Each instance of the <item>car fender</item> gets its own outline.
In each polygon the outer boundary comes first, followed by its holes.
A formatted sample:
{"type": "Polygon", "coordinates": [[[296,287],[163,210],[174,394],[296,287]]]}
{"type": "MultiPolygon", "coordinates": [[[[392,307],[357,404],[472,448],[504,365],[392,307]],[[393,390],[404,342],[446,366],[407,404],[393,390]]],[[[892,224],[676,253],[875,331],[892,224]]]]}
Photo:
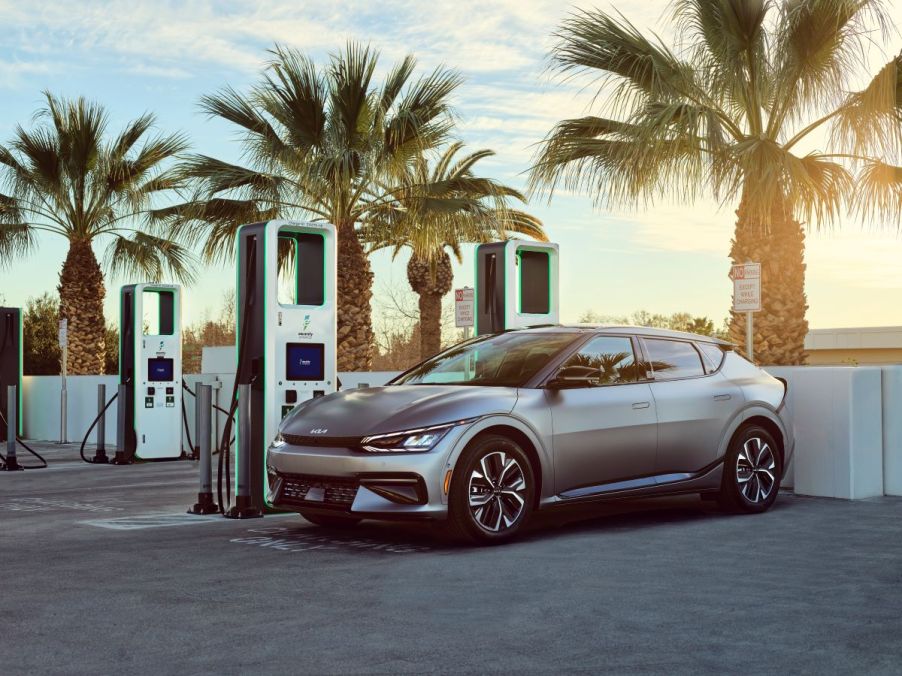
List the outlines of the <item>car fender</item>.
{"type": "Polygon", "coordinates": [[[776,410],[764,402],[752,402],[736,413],[726,427],[718,449],[717,462],[722,462],[726,454],[731,440],[738,429],[749,420],[755,417],[763,417],[774,423],[778,428],[783,436],[784,446],[789,446],[791,441],[787,434],[785,425],[776,410]]]}
{"type": "MultiPolygon", "coordinates": [[[[444,465],[445,471],[449,470],[453,471],[461,455],[470,442],[480,434],[493,427],[504,426],[515,429],[524,435],[534,447],[538,456],[543,487],[553,486],[553,464],[549,450],[545,448],[534,428],[526,420],[511,414],[493,414],[481,418],[470,425],[458,438],[446,456],[444,465]]],[[[443,501],[447,503],[447,495],[443,495],[443,501]]]]}

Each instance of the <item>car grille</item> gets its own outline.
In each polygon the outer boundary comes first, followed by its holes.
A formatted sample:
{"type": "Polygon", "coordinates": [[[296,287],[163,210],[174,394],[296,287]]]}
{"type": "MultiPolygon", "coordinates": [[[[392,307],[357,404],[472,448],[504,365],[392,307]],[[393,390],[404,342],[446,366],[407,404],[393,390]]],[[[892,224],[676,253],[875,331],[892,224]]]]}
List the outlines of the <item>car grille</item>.
{"type": "Polygon", "coordinates": [[[306,436],[287,434],[283,434],[284,441],[290,445],[312,447],[351,448],[359,447],[361,441],[361,437],[344,437],[306,436]]]}
{"type": "Polygon", "coordinates": [[[353,502],[359,487],[359,481],[355,479],[350,479],[309,475],[292,475],[280,474],[282,485],[279,502],[282,503],[304,505],[321,505],[348,508],[353,502]],[[324,493],[323,500],[307,501],[307,495],[312,488],[322,488],[324,493]]]}

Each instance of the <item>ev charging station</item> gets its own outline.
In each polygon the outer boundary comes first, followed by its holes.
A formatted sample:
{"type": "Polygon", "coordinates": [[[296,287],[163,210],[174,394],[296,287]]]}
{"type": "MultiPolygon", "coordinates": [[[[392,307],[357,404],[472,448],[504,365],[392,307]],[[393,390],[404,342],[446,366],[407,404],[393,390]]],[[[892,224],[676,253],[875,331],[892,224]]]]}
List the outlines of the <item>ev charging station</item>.
{"type": "Polygon", "coordinates": [[[20,308],[0,307],[0,415],[0,441],[6,442],[10,438],[20,435],[22,431],[22,375],[23,371],[22,332],[22,316],[20,308]],[[13,421],[7,421],[6,416],[9,409],[8,389],[11,385],[16,387],[16,403],[17,419],[13,421]],[[9,426],[13,428],[10,433],[9,426]]]}
{"type": "Polygon", "coordinates": [[[236,392],[241,385],[249,386],[251,435],[239,429],[237,455],[248,454],[241,462],[236,462],[236,485],[245,490],[247,499],[238,492],[236,509],[264,510],[269,493],[269,483],[266,471],[266,451],[276,436],[278,427],[285,415],[302,401],[337,391],[337,245],[335,226],[325,223],[308,223],[274,220],[245,225],[239,229],[237,247],[237,347],[236,392]],[[241,477],[240,467],[249,467],[249,476],[241,477]]]}
{"type": "Polygon", "coordinates": [[[542,324],[555,324],[559,322],[559,245],[552,243],[515,240],[478,245],[476,252],[475,314],[477,335],[481,335],[542,324]]]}
{"type": "Polygon", "coordinates": [[[143,460],[174,459],[181,457],[182,374],[181,295],[179,286],[166,284],[135,284],[122,287],[120,294],[120,334],[119,375],[120,389],[124,386],[125,400],[118,403],[124,411],[124,442],[120,446],[125,452],[113,462],[127,462],[134,458],[143,460]]]}

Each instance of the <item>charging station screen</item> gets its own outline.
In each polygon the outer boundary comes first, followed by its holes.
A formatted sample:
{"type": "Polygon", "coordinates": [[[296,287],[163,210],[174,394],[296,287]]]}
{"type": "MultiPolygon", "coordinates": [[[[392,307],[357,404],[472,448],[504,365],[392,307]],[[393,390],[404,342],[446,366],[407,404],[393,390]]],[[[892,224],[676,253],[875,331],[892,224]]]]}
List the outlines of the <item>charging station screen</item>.
{"type": "Polygon", "coordinates": [[[528,314],[546,314],[550,312],[550,256],[544,252],[524,250],[519,253],[520,263],[520,312],[528,314]]]}
{"type": "Polygon", "coordinates": [[[324,379],[324,344],[296,343],[288,343],[286,347],[286,379],[292,381],[320,381],[324,379]]]}
{"type": "Polygon", "coordinates": [[[154,382],[169,382],[174,380],[174,361],[170,358],[150,358],[148,361],[148,380],[154,382]]]}

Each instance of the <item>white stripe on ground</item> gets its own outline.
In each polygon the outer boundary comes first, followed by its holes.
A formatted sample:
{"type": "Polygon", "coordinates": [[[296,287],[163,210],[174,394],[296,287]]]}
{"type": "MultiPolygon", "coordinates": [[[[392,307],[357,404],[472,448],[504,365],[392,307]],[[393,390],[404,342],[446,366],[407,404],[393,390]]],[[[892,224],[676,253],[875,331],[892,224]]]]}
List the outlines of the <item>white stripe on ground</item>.
{"type": "MultiPolygon", "coordinates": [[[[184,513],[153,513],[140,515],[119,517],[107,519],[95,519],[76,522],[80,524],[114,530],[127,531],[153,528],[187,526],[220,522],[234,522],[238,520],[228,519],[219,514],[209,515],[196,515],[184,513]]],[[[272,514],[265,517],[267,519],[290,516],[295,517],[294,512],[284,514],[272,514]]]]}

